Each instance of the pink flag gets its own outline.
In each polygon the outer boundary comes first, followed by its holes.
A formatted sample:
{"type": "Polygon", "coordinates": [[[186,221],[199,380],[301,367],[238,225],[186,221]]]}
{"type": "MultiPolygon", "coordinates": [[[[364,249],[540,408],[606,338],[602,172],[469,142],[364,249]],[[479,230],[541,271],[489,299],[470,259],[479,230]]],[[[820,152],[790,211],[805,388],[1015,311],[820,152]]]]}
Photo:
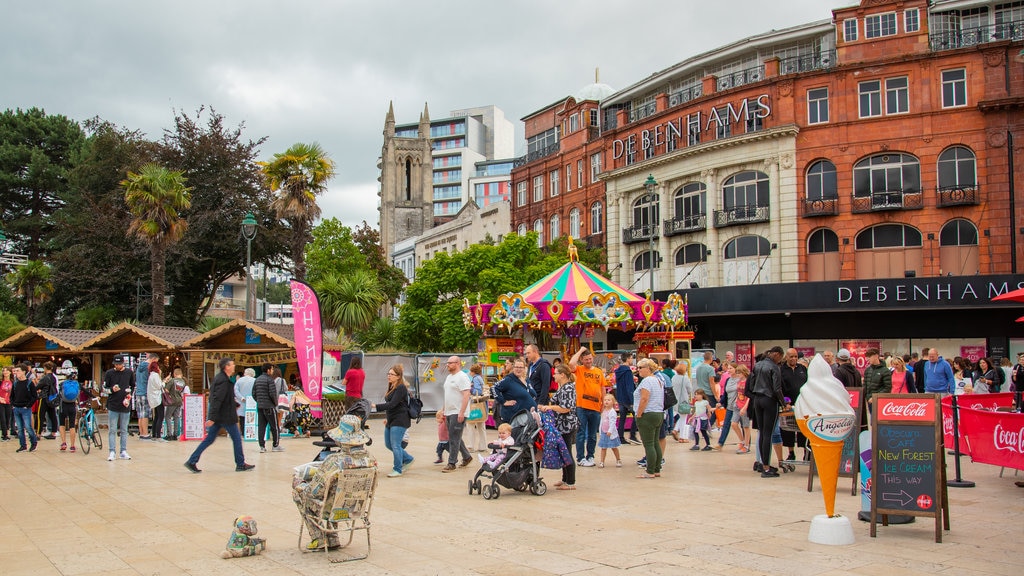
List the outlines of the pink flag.
{"type": "Polygon", "coordinates": [[[311,401],[311,415],[316,418],[321,417],[323,351],[322,342],[321,314],[317,297],[313,288],[304,282],[292,279],[290,283],[294,325],[294,334],[299,372],[304,391],[311,401]]]}

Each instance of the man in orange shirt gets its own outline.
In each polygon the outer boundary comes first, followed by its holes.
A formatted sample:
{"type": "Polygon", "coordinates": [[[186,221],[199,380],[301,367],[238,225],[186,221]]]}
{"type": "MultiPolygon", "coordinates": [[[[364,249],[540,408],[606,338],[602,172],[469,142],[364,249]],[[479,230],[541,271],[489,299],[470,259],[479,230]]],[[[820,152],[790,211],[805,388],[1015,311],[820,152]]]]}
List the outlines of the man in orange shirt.
{"type": "Polygon", "coordinates": [[[597,435],[600,424],[601,408],[605,375],[601,369],[593,366],[594,356],[587,347],[581,347],[572,357],[569,362],[569,368],[574,372],[577,401],[577,414],[580,423],[576,441],[576,451],[579,467],[591,467],[595,466],[593,458],[597,442],[597,435]]]}

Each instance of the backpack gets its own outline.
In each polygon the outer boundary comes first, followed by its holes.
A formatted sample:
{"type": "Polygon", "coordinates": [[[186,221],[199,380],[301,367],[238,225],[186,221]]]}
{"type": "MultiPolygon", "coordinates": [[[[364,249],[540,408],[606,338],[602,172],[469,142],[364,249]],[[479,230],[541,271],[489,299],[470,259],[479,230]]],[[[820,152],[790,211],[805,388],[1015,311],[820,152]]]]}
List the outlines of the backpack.
{"type": "Polygon", "coordinates": [[[78,402],[80,391],[80,386],[78,380],[68,379],[61,384],[60,397],[65,402],[78,402]]]}
{"type": "Polygon", "coordinates": [[[422,414],[423,404],[422,400],[418,397],[410,395],[408,403],[408,412],[411,419],[416,419],[418,424],[422,414]]]}

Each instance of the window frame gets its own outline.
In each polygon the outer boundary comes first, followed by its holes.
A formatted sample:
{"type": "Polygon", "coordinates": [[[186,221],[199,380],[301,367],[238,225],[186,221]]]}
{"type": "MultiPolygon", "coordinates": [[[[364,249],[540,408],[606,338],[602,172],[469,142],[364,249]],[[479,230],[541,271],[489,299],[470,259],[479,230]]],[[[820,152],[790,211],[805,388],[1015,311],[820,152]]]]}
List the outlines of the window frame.
{"type": "Polygon", "coordinates": [[[829,100],[829,90],[827,86],[807,90],[806,95],[806,99],[808,111],[808,124],[823,124],[828,123],[830,119],[829,100]],[[814,93],[824,91],[824,97],[815,97],[814,93]],[[812,117],[812,110],[816,110],[817,118],[812,117]],[[822,120],[822,109],[824,112],[822,120]]]}
{"type": "Polygon", "coordinates": [[[591,162],[591,170],[590,183],[592,184],[598,182],[598,175],[600,174],[601,170],[602,163],[601,152],[596,152],[598,153],[591,154],[590,158],[591,162]]]}
{"type": "Polygon", "coordinates": [[[961,67],[944,70],[940,72],[941,84],[941,90],[942,108],[955,108],[966,107],[968,104],[966,68],[961,67]],[[947,80],[947,73],[960,73],[962,77],[957,79],[947,80]],[[952,102],[947,104],[947,87],[953,91],[950,94],[952,102]],[[957,102],[957,87],[961,87],[959,96],[962,97],[962,102],[957,102]]]}
{"type": "Polygon", "coordinates": [[[544,243],[544,223],[543,219],[539,218],[534,221],[533,229],[538,235],[538,247],[542,248],[545,244],[544,243]]]}
{"type": "Polygon", "coordinates": [[[675,220],[689,223],[698,218],[707,214],[707,188],[705,183],[698,181],[689,182],[677,189],[673,196],[672,216],[675,220]],[[697,204],[696,211],[693,210],[693,203],[697,204]]]}
{"type": "Polygon", "coordinates": [[[582,228],[581,212],[577,207],[573,207],[569,213],[569,235],[576,239],[581,238],[582,228]]]}
{"type": "Polygon", "coordinates": [[[902,194],[921,192],[921,169],[920,160],[915,156],[901,152],[887,152],[870,155],[854,163],[851,173],[853,181],[853,198],[873,198],[876,194],[894,193],[898,192],[902,194]],[[889,180],[896,175],[890,172],[898,168],[899,172],[899,189],[888,189],[889,180]],[[907,187],[907,179],[914,174],[908,172],[912,166],[916,166],[917,185],[907,187]],[[858,188],[858,176],[867,171],[867,191],[858,188]],[[883,176],[886,184],[885,189],[876,191],[875,186],[879,176],[883,176]],[[898,156],[897,161],[884,161],[885,156],[898,156]],[[879,158],[878,164],[872,161],[879,158]],[[914,160],[907,162],[908,158],[914,160]]]}
{"type": "Polygon", "coordinates": [[[843,35],[844,43],[855,42],[859,39],[859,22],[857,18],[851,18],[843,20],[843,35]]]}
{"type": "Polygon", "coordinates": [[[865,16],[865,39],[869,39],[882,38],[899,34],[897,12],[885,12],[883,13],[878,13],[865,16]],[[877,20],[877,32],[872,35],[872,20],[877,20]],[[891,24],[891,30],[886,31],[886,24],[891,24]],[[886,22],[890,17],[892,22],[886,22]]]}
{"type": "Polygon", "coordinates": [[[592,204],[590,208],[591,230],[591,235],[603,233],[603,206],[601,202],[597,201],[592,204]]]}
{"type": "Polygon", "coordinates": [[[557,213],[551,215],[548,225],[549,231],[550,241],[554,241],[556,239],[561,236],[560,223],[560,215],[557,213]]]}
{"type": "Polygon", "coordinates": [[[898,222],[889,222],[885,223],[880,223],[869,227],[856,234],[854,244],[855,250],[859,251],[866,250],[885,250],[915,248],[923,248],[923,242],[922,235],[919,230],[912,226],[898,222]],[[891,227],[901,227],[902,243],[898,245],[891,245],[877,246],[875,240],[876,231],[891,227]],[[912,231],[916,236],[917,244],[907,244],[907,230],[912,231]],[[867,247],[863,246],[861,240],[864,235],[870,233],[871,237],[871,246],[867,247]]]}
{"type": "Polygon", "coordinates": [[[658,250],[656,249],[652,253],[649,249],[641,252],[636,255],[633,260],[633,266],[634,272],[644,272],[653,268],[659,270],[662,259],[658,250]],[[645,267],[644,265],[645,255],[647,261],[645,267]]]}
{"type": "Polygon", "coordinates": [[[684,245],[677,249],[673,258],[675,266],[685,266],[693,264],[705,263],[708,259],[708,251],[706,245],[700,242],[691,242],[684,245]],[[699,251],[698,258],[694,259],[689,258],[686,253],[695,249],[699,251]]]}
{"type": "Polygon", "coordinates": [[[822,200],[838,200],[838,175],[836,167],[834,163],[827,159],[817,159],[809,165],[805,174],[805,200],[811,201],[822,200]],[[831,174],[831,183],[835,184],[831,190],[827,190],[826,184],[829,178],[829,174],[831,174]],[[812,189],[818,193],[816,197],[812,197],[812,189]],[[812,179],[816,179],[818,181],[812,185],[812,179]],[[825,165],[830,166],[830,171],[825,165]],[[831,191],[831,196],[826,194],[831,191]],[[820,165],[820,169],[816,170],[820,165]]]}
{"type": "Polygon", "coordinates": [[[824,227],[814,230],[808,235],[806,249],[806,254],[824,254],[837,253],[840,251],[839,244],[839,239],[837,233],[830,228],[824,227]],[[820,250],[817,249],[818,246],[812,246],[812,244],[816,244],[820,245],[820,250]],[[834,249],[829,249],[833,244],[834,239],[834,249]],[[820,239],[815,237],[820,236],[820,239]]]}
{"type": "Polygon", "coordinates": [[[909,113],[909,76],[896,76],[898,77],[885,78],[885,115],[893,115],[909,113]],[[899,83],[902,80],[903,86],[890,86],[891,83],[899,83]],[[890,104],[895,104],[895,110],[890,109],[890,104]]]}
{"type": "Polygon", "coordinates": [[[904,10],[903,17],[904,32],[908,33],[912,33],[920,31],[920,10],[917,8],[912,8],[904,10]],[[911,20],[910,15],[913,14],[913,27],[911,27],[911,20]]]}
{"type": "Polygon", "coordinates": [[[544,199],[544,175],[542,174],[540,175],[535,175],[533,178],[533,203],[542,202],[544,199]]]}
{"type": "Polygon", "coordinates": [[[770,180],[767,174],[758,170],[743,170],[732,175],[723,182],[722,191],[722,210],[731,211],[744,209],[751,211],[761,208],[770,206],[770,180]],[[754,204],[749,203],[750,193],[753,192],[754,204]],[[736,201],[741,194],[744,201],[742,204],[736,201]],[[754,174],[753,178],[745,177],[749,174],[754,174]]]}
{"type": "Polygon", "coordinates": [[[961,145],[955,145],[947,148],[940,153],[936,162],[936,179],[939,190],[961,189],[974,188],[978,186],[977,164],[977,155],[968,147],[961,145]],[[943,180],[943,165],[952,165],[954,181],[949,183],[943,180]],[[961,170],[969,163],[973,177],[969,183],[962,181],[961,170]],[[958,151],[966,151],[970,156],[969,161],[966,156],[960,158],[958,151]],[[954,158],[943,158],[952,153],[954,158]]]}
{"type": "Polygon", "coordinates": [[[882,79],[874,79],[858,82],[858,111],[860,119],[878,117],[882,116],[882,79]],[[865,114],[865,103],[869,108],[865,114]],[[872,89],[870,85],[876,86],[872,89]]]}
{"type": "Polygon", "coordinates": [[[757,234],[747,234],[732,238],[723,246],[723,260],[731,260],[761,258],[770,255],[771,249],[771,242],[766,238],[757,234]],[[749,246],[741,246],[740,240],[754,239],[756,246],[754,253],[739,254],[741,247],[744,248],[744,252],[749,252],[749,246]]]}
{"type": "Polygon", "coordinates": [[[528,180],[524,180],[517,182],[516,189],[517,207],[524,207],[527,203],[528,193],[527,189],[528,185],[528,180]]]}
{"type": "Polygon", "coordinates": [[[559,169],[555,169],[549,173],[549,193],[551,198],[557,197],[560,193],[559,189],[560,179],[561,178],[559,169]]]}

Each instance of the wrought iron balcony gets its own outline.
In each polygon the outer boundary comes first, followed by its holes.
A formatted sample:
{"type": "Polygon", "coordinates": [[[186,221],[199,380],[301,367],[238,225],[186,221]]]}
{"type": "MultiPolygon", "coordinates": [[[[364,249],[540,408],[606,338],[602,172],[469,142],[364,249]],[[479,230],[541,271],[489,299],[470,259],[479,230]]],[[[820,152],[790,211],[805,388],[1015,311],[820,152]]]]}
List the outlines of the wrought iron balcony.
{"type": "Polygon", "coordinates": [[[622,229],[623,237],[622,242],[625,244],[630,244],[647,241],[658,238],[658,229],[657,225],[638,225],[622,229]]]}
{"type": "Polygon", "coordinates": [[[714,227],[719,228],[743,224],[765,222],[769,221],[769,206],[742,206],[728,210],[718,210],[714,211],[714,227]]]}
{"type": "Polygon", "coordinates": [[[669,107],[674,107],[687,102],[693,99],[699,98],[702,94],[702,84],[695,84],[695,85],[675,91],[669,94],[669,107]]]}
{"type": "Polygon", "coordinates": [[[808,199],[804,200],[804,204],[803,217],[810,217],[836,215],[838,214],[838,198],[821,198],[819,199],[808,199]]]}
{"type": "Polygon", "coordinates": [[[937,187],[938,199],[937,203],[938,207],[944,207],[968,205],[976,205],[980,203],[980,196],[977,184],[964,184],[951,186],[937,187]]]}
{"type": "Polygon", "coordinates": [[[681,234],[704,230],[706,229],[706,214],[697,214],[663,221],[664,230],[666,236],[673,236],[681,234]]]}
{"type": "Polygon", "coordinates": [[[782,75],[826,69],[836,66],[836,50],[825,50],[815,54],[785,58],[779,61],[779,73],[782,75]]]}
{"type": "Polygon", "coordinates": [[[929,38],[932,51],[940,51],[972,46],[985,43],[1007,40],[1014,41],[1024,40],[1024,19],[1011,22],[986,26],[974,27],[966,29],[932,33],[929,38]]]}
{"type": "Polygon", "coordinates": [[[915,190],[906,191],[898,190],[873,192],[869,195],[853,196],[852,213],[862,213],[880,211],[896,210],[919,209],[923,208],[923,195],[921,191],[915,190]]]}
{"type": "Polygon", "coordinates": [[[717,90],[722,91],[760,81],[764,79],[764,65],[754,67],[728,74],[721,75],[717,79],[717,90]]]}
{"type": "Polygon", "coordinates": [[[629,122],[631,123],[645,118],[654,114],[656,110],[656,103],[652,101],[630,110],[629,117],[629,122]]]}
{"type": "Polygon", "coordinates": [[[538,150],[531,152],[526,155],[513,159],[513,167],[517,168],[559,152],[561,143],[557,142],[538,150]]]}

